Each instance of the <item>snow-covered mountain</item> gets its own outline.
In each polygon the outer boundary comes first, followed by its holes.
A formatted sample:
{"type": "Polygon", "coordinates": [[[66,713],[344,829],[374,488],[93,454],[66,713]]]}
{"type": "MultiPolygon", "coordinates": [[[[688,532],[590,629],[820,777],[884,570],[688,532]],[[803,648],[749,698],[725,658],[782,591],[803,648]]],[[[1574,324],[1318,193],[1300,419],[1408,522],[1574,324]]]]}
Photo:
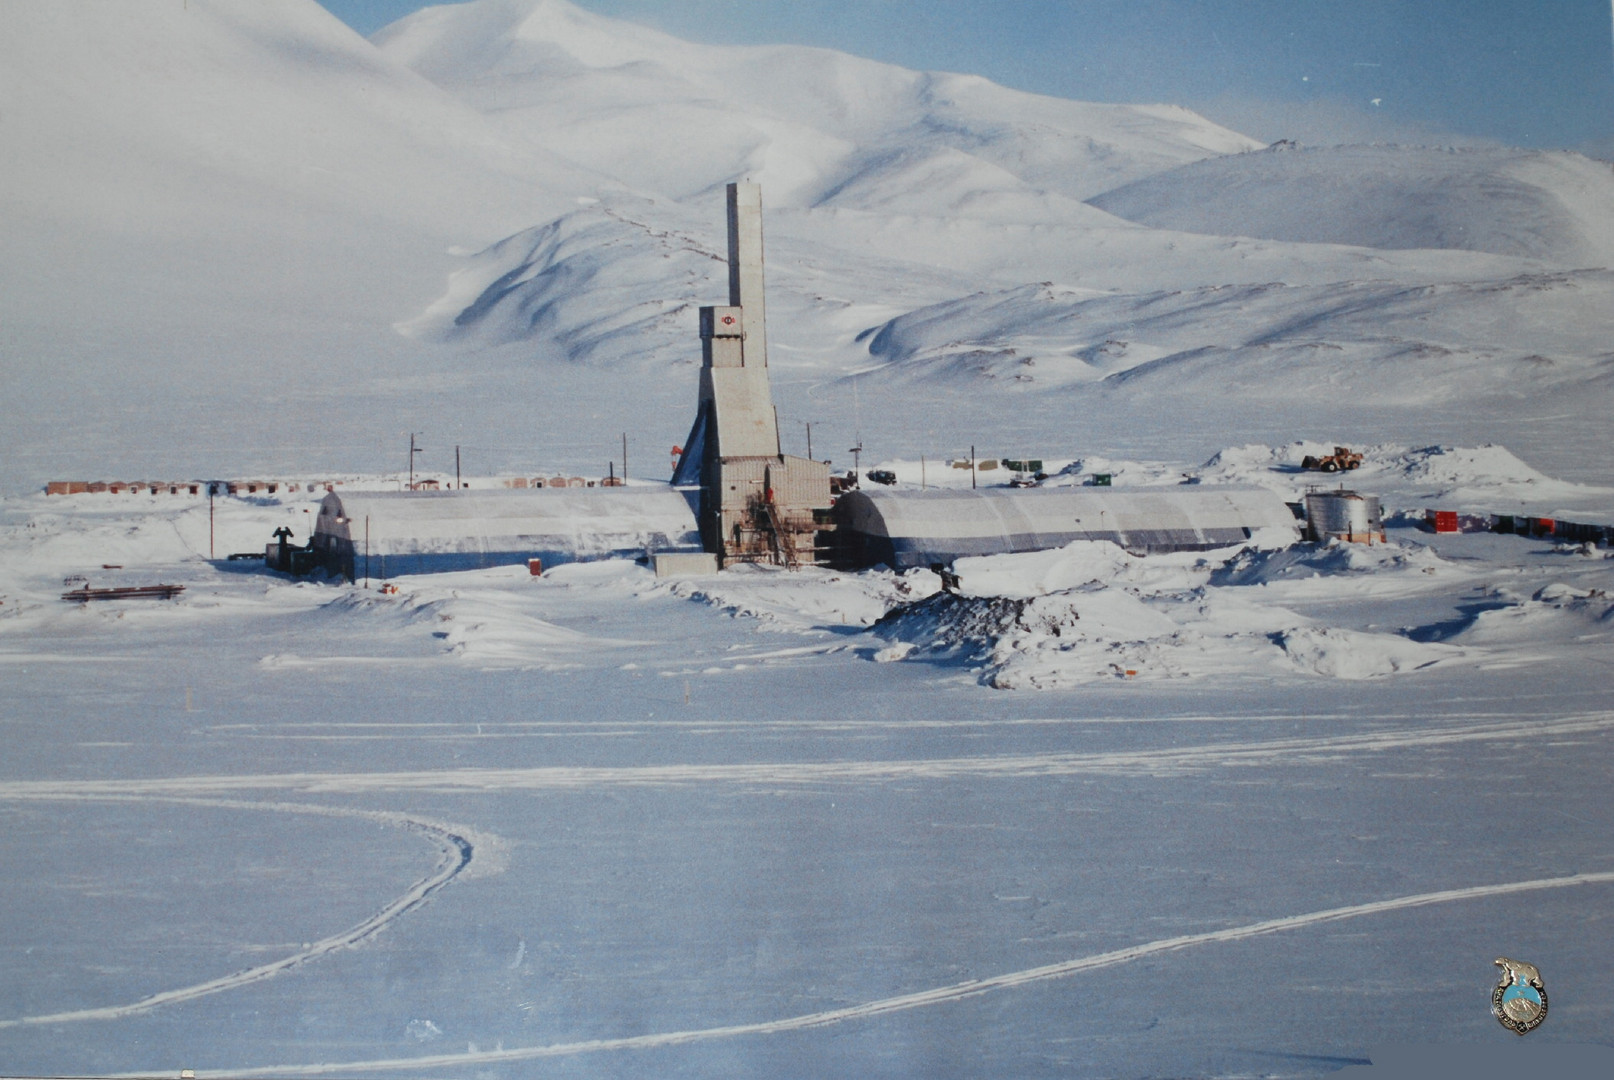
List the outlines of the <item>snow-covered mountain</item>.
{"type": "Polygon", "coordinates": [[[869,351],[887,378],[918,379],[960,377],[1032,388],[1064,388],[1105,381],[1118,385],[1145,384],[1160,392],[1231,393],[1275,403],[1328,390],[1347,390],[1357,404],[1422,405],[1458,401],[1489,393],[1517,399],[1607,382],[1614,370],[1607,342],[1563,315],[1567,309],[1614,310],[1614,274],[1604,269],[1520,275],[1509,280],[1410,286],[1385,280],[1314,285],[1258,284],[1139,294],[1120,294],[1037,285],[982,293],[924,308],[891,320],[869,335],[869,351]]]}
{"type": "Polygon", "coordinates": [[[1179,107],[1085,104],[1010,90],[976,76],[914,71],[817,48],[706,46],[580,10],[565,0],[483,0],[424,9],[377,33],[382,52],[534,139],[643,190],[682,199],[745,175],[764,185],[772,206],[823,206],[959,213],[1002,212],[1002,203],[1062,196],[1078,200],[1174,166],[1262,145],[1179,107]]]}
{"type": "Polygon", "coordinates": [[[485,0],[422,10],[365,42],[309,0],[207,0],[139,6],[65,0],[0,10],[0,132],[8,141],[0,194],[9,227],[0,266],[5,485],[32,486],[52,474],[210,474],[285,466],[385,468],[412,430],[437,451],[462,442],[486,468],[592,461],[626,428],[652,447],[680,438],[694,397],[694,306],[723,298],[721,184],[745,176],[764,184],[775,385],[782,415],[889,442],[888,453],[959,446],[998,427],[1030,450],[1070,440],[1072,410],[1084,415],[1081,437],[1138,455],[1147,433],[1193,457],[1225,444],[1228,425],[1276,443],[1300,436],[1420,440],[1429,402],[1463,403],[1439,438],[1482,442],[1512,423],[1549,455],[1562,441],[1523,427],[1525,416],[1594,417],[1610,403],[1606,275],[1580,270],[1610,265],[1609,170],[1573,155],[1386,147],[1275,151],[1175,106],[1090,105],[1017,92],[969,75],[917,72],[816,48],[705,46],[593,14],[560,0],[485,0]]]}
{"type": "Polygon", "coordinates": [[[719,292],[717,186],[739,175],[761,178],[768,195],[774,334],[792,348],[777,363],[807,362],[821,377],[827,351],[869,384],[1002,385],[1034,391],[1106,380],[1106,391],[1146,378],[1160,395],[1190,376],[1279,398],[1318,386],[1317,367],[1359,402],[1406,404],[1600,384],[1606,352],[1600,321],[1561,317],[1566,307],[1594,309],[1606,287],[1601,276],[1556,276],[1556,267],[1608,266],[1614,243],[1614,175],[1577,155],[1404,147],[1266,148],[1177,108],[1085,105],[1011,91],[974,77],[915,72],[816,49],[707,47],[592,15],[560,0],[486,0],[423,10],[375,36],[382,49],[479,109],[639,190],[514,237],[468,261],[449,292],[407,329],[443,340],[560,342],[569,361],[590,364],[687,362],[688,307],[719,292]],[[614,298],[603,319],[593,300],[614,298]]]}
{"type": "Polygon", "coordinates": [[[1237,154],[1192,163],[1125,185],[1091,199],[1092,204],[1126,219],[1159,228],[1313,243],[1348,244],[1387,249],[1428,248],[1459,249],[1550,260],[1567,266],[1614,266],[1614,168],[1574,153],[1488,148],[1443,149],[1395,146],[1300,147],[1278,143],[1262,153],[1237,154]]]}
{"type": "Polygon", "coordinates": [[[311,0],[190,0],[185,4],[55,0],[0,7],[0,213],[6,238],[0,253],[0,354],[6,388],[0,403],[5,483],[29,486],[60,472],[196,475],[306,459],[307,447],[332,446],[333,465],[378,437],[356,395],[389,395],[398,380],[422,376],[442,362],[394,334],[389,325],[429,301],[452,264],[448,246],[478,247],[575,204],[574,197],[610,183],[540,147],[507,136],[485,117],[385,56],[311,0]]]}
{"type": "Polygon", "coordinates": [[[314,212],[340,218],[381,218],[414,230],[423,226],[462,236],[498,219],[482,208],[491,200],[508,216],[521,193],[526,215],[559,210],[566,196],[601,181],[537,145],[503,137],[494,123],[379,52],[311,0],[198,0],[194,4],[112,4],[63,0],[47,4],[7,5],[0,42],[0,95],[7,148],[3,193],[9,212],[32,224],[81,231],[185,233],[235,225],[237,234],[314,212]]]}

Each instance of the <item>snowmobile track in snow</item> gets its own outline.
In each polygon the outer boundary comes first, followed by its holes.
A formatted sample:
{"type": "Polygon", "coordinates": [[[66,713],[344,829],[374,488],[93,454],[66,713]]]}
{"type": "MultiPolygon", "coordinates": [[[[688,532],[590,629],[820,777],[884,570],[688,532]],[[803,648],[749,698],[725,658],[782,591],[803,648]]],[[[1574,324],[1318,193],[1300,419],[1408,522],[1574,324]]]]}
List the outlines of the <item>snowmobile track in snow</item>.
{"type": "Polygon", "coordinates": [[[896,778],[944,780],[965,777],[1013,779],[1079,775],[1168,776],[1234,766],[1306,765],[1337,760],[1345,756],[1480,742],[1504,742],[1576,737],[1614,729],[1614,711],[1556,717],[1477,721],[1390,728],[1334,736],[1294,737],[1245,742],[1205,743],[1194,746],[1087,753],[1060,752],[953,758],[598,767],[558,766],[363,773],[305,773],[201,776],[146,780],[14,781],[0,783],[0,799],[99,797],[217,797],[253,791],[287,790],[307,794],[350,795],[412,791],[451,793],[533,790],[576,791],[612,786],[649,787],[705,783],[770,784],[785,785],[881,782],[896,778]]]}
{"type": "MultiPolygon", "coordinates": [[[[1583,885],[1614,883],[1614,872],[1599,872],[1429,892],[1281,917],[1225,929],[1162,939],[1042,966],[872,1001],[858,1005],[770,1021],[542,1046],[419,1057],[326,1064],[206,1071],[210,1078],[282,1077],[460,1067],[600,1052],[662,1048],[713,1040],[799,1031],[941,1004],[1123,964],[1148,957],[1204,945],[1234,942],[1339,921],[1441,904],[1583,885]]],[[[131,1077],[153,1074],[124,1074],[131,1077]]]]}
{"type": "MultiPolygon", "coordinates": [[[[929,760],[573,768],[492,769],[362,774],[289,774],[94,781],[16,781],[0,783],[0,801],[156,801],[213,807],[365,818],[424,833],[436,840],[443,854],[437,869],[365,921],[279,960],[183,988],[157,993],[133,1003],[0,1021],[0,1029],[39,1024],[116,1019],[262,981],[365,940],[431,896],[472,864],[474,845],[451,827],[397,813],[294,803],[262,802],[221,797],[229,793],[278,789],[343,794],[428,790],[437,791],[580,790],[601,786],[656,786],[707,782],[766,783],[853,783],[902,777],[944,779],[966,776],[1009,779],[1093,773],[1161,776],[1235,765],[1304,764],[1337,759],[1345,755],[1474,742],[1575,737],[1614,728],[1614,713],[1601,712],[1548,719],[1475,721],[1420,729],[1397,728],[1345,735],[1086,754],[1047,754],[929,760]]],[[[1215,941],[1229,941],[1345,918],[1441,902],[1614,879],[1613,872],[1424,894],[1155,942],[1114,952],[829,1012],[768,1023],[504,1052],[516,1057],[464,1056],[342,1065],[352,1071],[491,1061],[662,1045],[722,1036],[794,1030],[926,1005],[1125,962],[1147,955],[1215,941]]]]}
{"type": "MultiPolygon", "coordinates": [[[[62,795],[61,799],[129,802],[158,801],[219,808],[364,818],[427,835],[438,844],[442,856],[436,869],[364,921],[340,933],[319,940],[284,958],[188,986],[156,993],[133,1003],[0,1020],[0,1029],[34,1025],[118,1019],[267,980],[335,952],[354,946],[376,934],[397,918],[418,907],[471,864],[475,852],[472,843],[446,825],[400,814],[304,804],[155,796],[62,795]]],[[[29,797],[49,802],[48,794],[29,797]]]]}

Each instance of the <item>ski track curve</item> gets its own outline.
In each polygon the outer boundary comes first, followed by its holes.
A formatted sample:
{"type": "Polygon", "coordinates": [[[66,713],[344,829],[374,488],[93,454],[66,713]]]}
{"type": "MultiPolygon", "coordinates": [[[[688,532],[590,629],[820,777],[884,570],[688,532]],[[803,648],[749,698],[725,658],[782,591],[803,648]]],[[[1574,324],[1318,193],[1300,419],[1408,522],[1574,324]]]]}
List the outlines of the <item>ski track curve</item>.
{"type": "Polygon", "coordinates": [[[554,766],[361,773],[307,773],[201,776],[144,780],[0,781],[0,800],[130,797],[220,797],[240,792],[285,790],[308,794],[356,794],[410,792],[455,793],[530,790],[570,791],[609,786],[669,786],[700,783],[773,784],[853,783],[899,779],[946,779],[968,777],[1016,779],[1090,774],[1109,775],[1176,776],[1214,768],[1324,763],[1350,755],[1468,743],[1578,737],[1614,729],[1614,711],[1556,718],[1473,722],[1421,728],[1393,728],[1345,735],[1202,744],[1194,746],[1091,753],[1048,753],[929,759],[595,767],[554,766]]]}
{"type": "MultiPolygon", "coordinates": [[[[1338,736],[1299,737],[1146,750],[910,760],[607,767],[552,767],[371,773],[313,773],[183,777],[135,780],[0,782],[0,801],[162,801],[215,807],[360,817],[432,835],[444,852],[438,868],[364,922],[282,959],[128,1004],[0,1021],[0,1029],[38,1024],[115,1019],[262,981],[369,938],[393,920],[420,905],[472,863],[474,845],[449,826],[394,812],[230,798],[231,793],[276,790],[321,793],[568,791],[604,786],[661,786],[719,782],[746,784],[854,783],[905,778],[1028,778],[1083,774],[1174,776],[1218,767],[1316,763],[1353,755],[1464,743],[1588,735],[1614,728],[1614,711],[1539,720],[1486,720],[1420,729],[1396,728],[1338,736]]],[[[837,1010],[760,1023],[540,1047],[423,1058],[208,1073],[213,1076],[311,1075],[459,1065],[651,1047],[820,1026],[950,1001],[1198,945],[1253,937],[1335,920],[1424,905],[1554,887],[1614,881],[1613,872],[1428,893],[1278,919],[1225,930],[1161,940],[1111,952],[837,1010]]]]}
{"type": "Polygon", "coordinates": [[[299,951],[279,959],[185,987],[158,992],[131,1003],[0,1020],[0,1030],[36,1025],[119,1019],[263,981],[366,940],[403,915],[423,905],[436,892],[468,868],[474,856],[474,845],[452,826],[400,813],[292,803],[140,795],[76,796],[72,799],[120,802],[157,801],[218,808],[363,818],[426,835],[437,843],[442,857],[433,872],[415,883],[368,918],[346,930],[311,943],[299,951]]]}
{"type": "MultiPolygon", "coordinates": [[[[1477,886],[1416,894],[1276,918],[1220,930],[1167,938],[1047,965],[876,1000],[848,1007],[811,1013],[776,1020],[617,1038],[454,1054],[323,1064],[198,1071],[209,1080],[245,1080],[256,1077],[322,1076],[355,1073],[449,1068],[571,1056],[600,1052],[653,1049],[724,1039],[783,1033],[869,1019],[888,1014],[954,1002],[981,995],[1129,963],[1138,959],[1206,945],[1234,942],[1323,924],[1421,907],[1558,888],[1614,882],[1614,871],[1477,886]]],[[[121,1074],[129,1079],[153,1074],[121,1074]]]]}

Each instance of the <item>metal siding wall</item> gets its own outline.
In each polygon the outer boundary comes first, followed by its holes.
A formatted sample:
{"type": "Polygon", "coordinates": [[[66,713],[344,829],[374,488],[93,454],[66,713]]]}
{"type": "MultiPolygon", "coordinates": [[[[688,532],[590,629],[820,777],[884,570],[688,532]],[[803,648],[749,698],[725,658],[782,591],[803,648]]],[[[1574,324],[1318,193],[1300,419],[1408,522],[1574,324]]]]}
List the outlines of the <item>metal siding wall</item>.
{"type": "Polygon", "coordinates": [[[372,556],[475,554],[490,559],[505,552],[513,557],[537,545],[550,555],[565,554],[570,558],[630,553],[642,550],[638,541],[678,549],[697,549],[695,518],[683,494],[671,489],[528,489],[524,491],[461,493],[354,493],[326,495],[315,527],[316,546],[363,551],[366,517],[369,524],[369,546],[372,556]]]}
{"type": "Polygon", "coordinates": [[[1382,538],[1383,530],[1379,500],[1373,496],[1366,496],[1354,493],[1313,493],[1305,496],[1309,536],[1320,541],[1332,537],[1348,538],[1369,537],[1382,538]]]}
{"type": "Polygon", "coordinates": [[[1046,490],[1025,492],[855,492],[842,497],[836,513],[852,550],[886,548],[901,567],[921,566],[965,556],[1049,549],[1078,540],[1108,540],[1136,552],[1206,550],[1243,542],[1255,529],[1280,528],[1297,536],[1296,522],[1277,495],[1263,490],[1202,489],[1070,491],[1046,490]]]}
{"type": "Polygon", "coordinates": [[[766,368],[738,367],[702,368],[702,378],[710,387],[718,456],[722,458],[777,455],[779,447],[777,430],[766,368]]]}
{"type": "Polygon", "coordinates": [[[829,507],[829,466],[821,462],[797,457],[785,456],[782,464],[775,463],[771,470],[776,502],[783,507],[794,509],[825,508],[829,507]]]}

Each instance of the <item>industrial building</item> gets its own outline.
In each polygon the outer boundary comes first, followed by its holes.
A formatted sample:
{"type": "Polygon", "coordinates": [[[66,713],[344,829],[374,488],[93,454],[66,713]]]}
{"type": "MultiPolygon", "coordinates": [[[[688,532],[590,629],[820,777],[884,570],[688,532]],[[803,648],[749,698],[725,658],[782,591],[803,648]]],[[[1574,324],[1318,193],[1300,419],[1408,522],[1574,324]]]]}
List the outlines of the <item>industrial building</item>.
{"type": "Polygon", "coordinates": [[[700,551],[700,541],[693,507],[684,494],[663,485],[601,488],[552,488],[517,490],[330,493],[322,501],[311,544],[316,564],[349,579],[474,569],[540,560],[542,565],[612,557],[638,557],[663,552],[700,551]]]}
{"type": "Polygon", "coordinates": [[[826,553],[831,503],[829,464],[782,454],[768,376],[760,187],[749,182],[727,186],[729,304],[699,309],[702,362],[696,416],[673,478],[673,485],[698,490],[699,528],[704,548],[724,564],[747,561],[794,566],[818,562],[826,553]]]}
{"type": "Polygon", "coordinates": [[[1293,540],[1299,533],[1294,513],[1278,495],[1262,488],[1181,486],[1156,488],[1062,488],[901,491],[856,491],[841,495],[835,510],[837,542],[848,565],[886,564],[897,570],[950,562],[959,557],[1033,551],[1059,547],[1077,540],[1107,540],[1135,554],[1206,550],[1244,542],[1257,530],[1275,530],[1293,540]]]}

